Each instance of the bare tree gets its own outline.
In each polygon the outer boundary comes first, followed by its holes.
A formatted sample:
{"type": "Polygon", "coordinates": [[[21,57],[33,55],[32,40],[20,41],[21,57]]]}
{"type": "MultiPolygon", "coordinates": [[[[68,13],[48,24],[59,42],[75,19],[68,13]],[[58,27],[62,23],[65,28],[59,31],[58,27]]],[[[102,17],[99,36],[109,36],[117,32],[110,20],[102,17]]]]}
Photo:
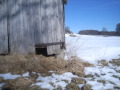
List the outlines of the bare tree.
{"type": "Polygon", "coordinates": [[[101,35],[107,35],[108,32],[106,27],[103,27],[101,33],[101,35]]]}
{"type": "Polygon", "coordinates": [[[107,29],[108,28],[104,27],[103,26],[102,31],[107,31],[107,29]]]}
{"type": "Polygon", "coordinates": [[[72,34],[72,30],[71,32],[70,29],[67,25],[65,28],[65,33],[68,34],[66,33],[71,34],[72,34]]]}
{"type": "Polygon", "coordinates": [[[117,35],[120,35],[120,24],[119,22],[116,26],[116,31],[117,35]]]}

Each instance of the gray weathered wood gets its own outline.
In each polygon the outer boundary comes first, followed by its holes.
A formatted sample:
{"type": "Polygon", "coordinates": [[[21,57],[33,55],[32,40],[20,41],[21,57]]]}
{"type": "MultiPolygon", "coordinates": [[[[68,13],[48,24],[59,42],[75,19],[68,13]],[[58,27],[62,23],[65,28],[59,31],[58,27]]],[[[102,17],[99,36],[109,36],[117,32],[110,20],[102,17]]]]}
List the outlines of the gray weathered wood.
{"type": "MultiPolygon", "coordinates": [[[[52,11],[55,16],[53,20],[52,18],[52,33],[53,31],[52,35],[53,39],[52,37],[53,42],[64,42],[65,38],[64,40],[65,37],[63,36],[65,35],[64,31],[64,27],[63,23],[64,19],[63,16],[64,18],[63,13],[64,8],[63,10],[64,3],[63,5],[63,0],[53,0],[53,6],[55,6],[51,9],[54,9],[52,11]]],[[[53,53],[56,54],[60,53],[61,51],[60,45],[54,45],[52,46],[48,46],[47,49],[49,54],[53,53]]]]}
{"type": "Polygon", "coordinates": [[[8,53],[8,39],[7,26],[7,4],[6,0],[1,0],[0,7],[0,54],[4,54],[8,53]]]}
{"type": "Polygon", "coordinates": [[[35,53],[34,44],[34,32],[32,20],[33,15],[32,10],[32,9],[35,5],[35,3],[32,3],[31,0],[11,0],[7,1],[9,2],[9,7],[8,5],[10,13],[9,14],[9,30],[10,34],[9,38],[10,44],[10,53],[13,54],[20,54],[31,53],[35,53]]]}
{"type": "MultiPolygon", "coordinates": [[[[39,12],[39,14],[35,14],[35,17],[38,17],[39,15],[39,19],[37,19],[37,22],[39,22],[37,26],[40,26],[38,27],[40,28],[36,29],[35,42],[36,44],[47,43],[62,42],[64,41],[64,33],[63,18],[63,0],[41,0],[40,4],[40,8],[36,10],[38,11],[36,12],[39,12]]],[[[52,46],[47,46],[47,50],[48,54],[56,54],[60,52],[60,45],[54,45],[52,46]]]]}
{"type": "MultiPolygon", "coordinates": [[[[3,12],[1,13],[0,14],[0,45],[1,45],[0,49],[0,53],[7,53],[8,51],[8,47],[9,45],[10,54],[20,54],[31,53],[35,53],[35,44],[52,43],[61,42],[65,42],[64,22],[64,0],[2,0],[5,4],[0,5],[0,12],[3,12]]],[[[60,45],[50,45],[52,46],[47,46],[47,51],[48,55],[53,54],[58,54],[61,50],[60,45]]]]}

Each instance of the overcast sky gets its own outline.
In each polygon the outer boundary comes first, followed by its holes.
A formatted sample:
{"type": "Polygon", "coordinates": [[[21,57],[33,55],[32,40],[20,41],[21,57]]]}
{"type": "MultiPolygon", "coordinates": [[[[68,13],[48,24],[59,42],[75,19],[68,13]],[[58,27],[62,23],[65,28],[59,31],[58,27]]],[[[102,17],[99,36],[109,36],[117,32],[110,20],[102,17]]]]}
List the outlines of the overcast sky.
{"type": "Polygon", "coordinates": [[[115,31],[116,25],[118,23],[120,23],[120,0],[68,0],[67,6],[66,4],[65,7],[65,22],[66,26],[69,26],[72,32],[76,33],[81,30],[90,29],[98,30],[102,30],[103,27],[106,27],[108,31],[115,31]]]}

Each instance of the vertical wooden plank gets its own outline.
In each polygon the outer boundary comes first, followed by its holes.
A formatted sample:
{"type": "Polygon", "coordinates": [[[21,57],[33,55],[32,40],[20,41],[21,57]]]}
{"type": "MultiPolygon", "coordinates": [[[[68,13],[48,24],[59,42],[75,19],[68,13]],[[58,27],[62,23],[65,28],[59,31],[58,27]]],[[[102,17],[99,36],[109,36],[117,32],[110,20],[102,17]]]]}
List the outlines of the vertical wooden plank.
{"type": "Polygon", "coordinates": [[[5,0],[1,0],[0,5],[0,54],[4,54],[8,53],[8,36],[7,33],[8,35],[7,28],[7,1],[5,0]]]}
{"type": "MultiPolygon", "coordinates": [[[[60,32],[61,28],[59,24],[59,13],[58,15],[59,4],[62,4],[58,2],[60,1],[58,0],[54,0],[54,2],[53,7],[55,16],[53,20],[53,26],[52,24],[53,28],[54,35],[53,33],[54,37],[53,38],[53,42],[61,42],[61,33],[60,32]]],[[[58,53],[62,50],[60,50],[60,45],[55,45],[53,46],[53,50],[56,54],[60,54],[58,53]]]]}
{"type": "MultiPolygon", "coordinates": [[[[62,42],[63,40],[63,35],[64,37],[63,32],[63,7],[62,9],[63,3],[62,4],[63,0],[40,0],[40,7],[38,9],[34,10],[34,23],[37,25],[34,25],[38,28],[35,29],[35,44],[47,43],[51,43],[62,42]]],[[[60,50],[60,45],[53,45],[51,46],[47,46],[47,50],[48,54],[57,54],[60,50]]]]}
{"type": "MultiPolygon", "coordinates": [[[[65,40],[64,25],[64,15],[63,17],[64,13],[63,8],[64,3],[63,5],[63,0],[53,0],[53,5],[52,9],[54,9],[50,11],[53,11],[54,17],[52,19],[52,34],[53,38],[52,36],[52,42],[64,42],[65,40]]],[[[54,46],[49,46],[48,49],[48,53],[49,53],[51,49],[53,51],[50,53],[59,54],[61,51],[60,45],[52,45],[54,46]]]]}
{"type": "MultiPolygon", "coordinates": [[[[49,1],[50,7],[47,9],[52,12],[49,13],[49,17],[50,16],[48,20],[49,20],[49,26],[48,30],[49,34],[48,36],[49,38],[49,42],[52,43],[57,42],[57,37],[56,36],[58,32],[57,31],[57,26],[58,28],[56,20],[57,15],[56,14],[57,4],[55,0],[51,0],[49,1]]],[[[56,50],[56,46],[58,45],[51,45],[53,46],[48,46],[47,49],[48,54],[57,54],[56,50]]]]}
{"type": "MultiPolygon", "coordinates": [[[[52,24],[51,20],[53,19],[51,19],[53,16],[54,15],[50,13],[54,13],[53,12],[51,9],[53,1],[54,0],[40,0],[40,5],[39,9],[38,9],[34,12],[39,14],[37,16],[35,13],[35,17],[39,17],[39,19],[36,19],[37,23],[36,24],[38,27],[39,28],[34,30],[36,30],[35,33],[36,31],[35,36],[35,44],[48,43],[52,43],[53,42],[52,39],[52,26],[51,22],[52,24]]],[[[48,51],[52,53],[53,50],[52,49],[48,49],[50,50],[48,51]]]]}
{"type": "Polygon", "coordinates": [[[39,4],[37,5],[32,8],[33,10],[33,17],[32,15],[33,21],[33,27],[35,35],[35,44],[39,44],[41,41],[40,37],[41,38],[42,38],[41,34],[42,35],[41,29],[40,31],[41,27],[41,2],[40,4],[41,0],[32,0],[32,2],[39,4]]]}
{"type": "MultiPolygon", "coordinates": [[[[54,35],[53,26],[53,20],[55,16],[54,9],[53,8],[54,0],[49,0],[49,6],[50,4],[49,8],[46,9],[52,12],[49,13],[49,19],[48,17],[49,23],[48,31],[49,33],[48,34],[49,42],[52,43],[54,42],[53,37],[54,39],[56,35],[54,35]]],[[[55,53],[53,46],[47,46],[47,51],[48,55],[52,54],[56,54],[55,53]]],[[[54,22],[55,22],[55,21],[54,20],[54,22]]]]}
{"type": "MultiPolygon", "coordinates": [[[[57,21],[54,21],[54,17],[56,16],[55,13],[55,11],[53,7],[57,8],[56,7],[56,2],[55,4],[54,0],[51,0],[50,3],[50,7],[48,8],[50,12],[51,10],[50,16],[49,14],[50,18],[49,16],[49,23],[50,21],[49,25],[50,25],[48,29],[49,35],[47,36],[51,39],[49,40],[52,44],[55,40],[53,39],[56,39],[56,35],[54,31],[53,30],[54,25],[53,27],[54,24],[53,23],[57,21]]],[[[56,54],[56,52],[54,50],[53,44],[52,46],[47,46],[47,53],[50,54],[56,54]]],[[[57,26],[56,25],[56,27],[57,27],[57,26]]]]}
{"type": "Polygon", "coordinates": [[[40,0],[40,4],[38,9],[34,10],[35,16],[34,17],[34,21],[36,25],[37,29],[35,29],[35,44],[46,43],[47,41],[47,28],[48,24],[46,15],[47,1],[48,0],[40,0]]]}
{"type": "Polygon", "coordinates": [[[35,6],[34,3],[31,3],[30,0],[9,0],[9,12],[10,10],[9,17],[9,28],[10,36],[9,34],[10,41],[9,39],[10,43],[10,53],[13,54],[20,54],[35,53],[34,44],[34,29],[32,28],[33,26],[32,19],[33,15],[31,16],[32,13],[31,10],[32,12],[31,8],[35,6]]]}
{"type": "Polygon", "coordinates": [[[58,0],[58,11],[59,19],[58,17],[59,21],[58,22],[59,24],[61,36],[61,41],[64,42],[65,42],[65,36],[64,23],[64,13],[65,15],[64,8],[64,0],[58,0]]]}

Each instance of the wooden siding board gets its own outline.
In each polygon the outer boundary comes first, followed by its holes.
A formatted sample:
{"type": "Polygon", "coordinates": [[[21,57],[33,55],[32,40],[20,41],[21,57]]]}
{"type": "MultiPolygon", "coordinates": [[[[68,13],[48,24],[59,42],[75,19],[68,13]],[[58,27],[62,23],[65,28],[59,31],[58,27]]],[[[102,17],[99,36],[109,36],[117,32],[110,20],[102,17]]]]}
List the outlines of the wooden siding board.
{"type": "Polygon", "coordinates": [[[36,26],[39,28],[35,29],[35,44],[47,43],[47,38],[48,40],[47,35],[48,37],[47,33],[47,30],[48,26],[47,28],[48,24],[48,21],[47,23],[48,17],[46,17],[46,11],[47,13],[46,9],[48,4],[47,5],[47,0],[40,0],[40,7],[37,9],[36,10],[34,13],[35,13],[35,16],[34,17],[36,18],[35,23],[36,21],[36,26]]]}
{"type": "MultiPolygon", "coordinates": [[[[42,33],[40,29],[41,29],[41,0],[37,0],[37,1],[39,5],[38,4],[35,8],[34,6],[33,14],[34,12],[33,22],[35,33],[35,44],[38,44],[43,41],[40,40],[43,40],[39,38],[42,38],[42,33]]],[[[33,0],[33,1],[34,1],[35,0],[33,0]]]]}
{"type": "MultiPolygon", "coordinates": [[[[50,21],[50,28],[49,28],[49,33],[51,33],[49,34],[50,40],[53,43],[53,42],[57,42],[57,37],[59,37],[59,36],[57,36],[58,30],[57,29],[58,28],[56,20],[57,19],[57,13],[56,13],[56,9],[57,9],[57,0],[51,0],[51,7],[49,8],[51,12],[50,15],[51,17],[50,17],[49,21],[50,21]],[[57,28],[56,27],[57,27],[57,28]],[[56,37],[57,36],[57,37],[56,37]]],[[[52,46],[49,46],[47,47],[47,52],[48,52],[48,54],[56,54],[57,52],[56,52],[56,48],[58,45],[52,45],[52,46]]]]}
{"type": "MultiPolygon", "coordinates": [[[[61,38],[60,29],[58,22],[59,22],[58,17],[59,19],[58,11],[58,7],[59,9],[58,4],[59,0],[55,0],[56,6],[56,10],[55,8],[54,12],[56,16],[55,16],[53,21],[56,21],[54,22],[53,23],[53,30],[55,35],[56,35],[54,39],[53,37],[54,41],[55,42],[61,42],[61,38]],[[55,23],[56,23],[56,24],[55,25],[55,23]]],[[[60,50],[60,45],[56,45],[56,47],[54,44],[53,49],[55,53],[56,51],[56,54],[58,54],[60,50]]]]}
{"type": "Polygon", "coordinates": [[[64,5],[62,0],[59,0],[58,6],[59,6],[58,10],[59,20],[58,22],[60,27],[61,39],[62,42],[65,42],[65,36],[64,23],[64,5]]]}
{"type": "MultiPolygon", "coordinates": [[[[52,26],[51,24],[52,28],[51,33],[53,33],[49,35],[52,35],[52,42],[64,42],[64,37],[65,33],[64,35],[64,31],[63,27],[64,29],[63,22],[63,3],[62,2],[64,1],[60,0],[53,0],[53,6],[54,6],[51,11],[52,11],[53,15],[56,15],[52,18],[51,22],[52,26]]],[[[61,50],[60,45],[52,45],[54,46],[49,46],[47,47],[48,51],[48,54],[52,54],[52,53],[56,54],[60,53],[61,50]]]]}
{"type": "Polygon", "coordinates": [[[10,43],[10,53],[13,54],[20,54],[31,53],[35,53],[34,46],[34,31],[32,27],[31,29],[32,22],[30,14],[31,14],[30,11],[30,10],[34,5],[29,3],[29,1],[27,0],[9,0],[9,11],[12,13],[9,13],[9,23],[10,37],[9,35],[10,41],[9,39],[10,43]]]}
{"type": "MultiPolygon", "coordinates": [[[[31,53],[35,53],[34,45],[36,44],[47,43],[64,42],[65,39],[64,34],[64,22],[63,17],[64,19],[63,12],[63,4],[64,6],[63,0],[7,0],[8,1],[8,8],[9,14],[8,23],[7,20],[7,15],[5,20],[4,18],[4,22],[2,20],[0,23],[0,33],[1,38],[4,36],[6,37],[5,41],[4,41],[1,39],[0,38],[0,43],[3,43],[3,47],[4,45],[7,51],[8,51],[8,40],[7,33],[8,35],[7,29],[9,32],[9,41],[10,53],[13,54],[18,54],[31,53]],[[2,29],[4,28],[5,29],[6,27],[6,32],[4,29],[4,33],[5,35],[2,35],[3,33],[2,29]],[[4,24],[5,24],[3,28],[3,22],[4,24]]],[[[60,50],[60,45],[54,45],[52,46],[48,46],[47,49],[48,54],[57,54],[60,50]]],[[[4,52],[3,51],[0,47],[0,52],[4,52]]],[[[1,14],[0,12],[0,16],[1,15],[4,13],[1,14]]],[[[5,10],[5,7],[4,9],[1,10],[5,10]]],[[[3,0],[3,1],[7,1],[5,0],[3,0]]],[[[5,14],[6,15],[8,14],[5,14]]]]}
{"type": "Polygon", "coordinates": [[[8,53],[8,36],[7,33],[8,35],[7,28],[7,4],[6,0],[1,0],[0,7],[0,54],[4,54],[8,53]]]}
{"type": "MultiPolygon", "coordinates": [[[[47,13],[49,14],[45,15],[48,17],[47,23],[49,20],[49,24],[47,29],[48,33],[48,42],[53,43],[53,33],[54,33],[52,25],[53,25],[53,21],[52,21],[54,17],[54,8],[53,10],[54,4],[53,5],[54,1],[55,0],[49,0],[48,2],[49,8],[47,8],[48,11],[52,11],[47,13]],[[49,5],[49,3],[50,3],[50,4],[49,5]]],[[[53,45],[51,46],[47,46],[47,50],[48,56],[50,54],[54,54],[53,45]]],[[[55,34],[54,37],[55,39],[55,34]]]]}

